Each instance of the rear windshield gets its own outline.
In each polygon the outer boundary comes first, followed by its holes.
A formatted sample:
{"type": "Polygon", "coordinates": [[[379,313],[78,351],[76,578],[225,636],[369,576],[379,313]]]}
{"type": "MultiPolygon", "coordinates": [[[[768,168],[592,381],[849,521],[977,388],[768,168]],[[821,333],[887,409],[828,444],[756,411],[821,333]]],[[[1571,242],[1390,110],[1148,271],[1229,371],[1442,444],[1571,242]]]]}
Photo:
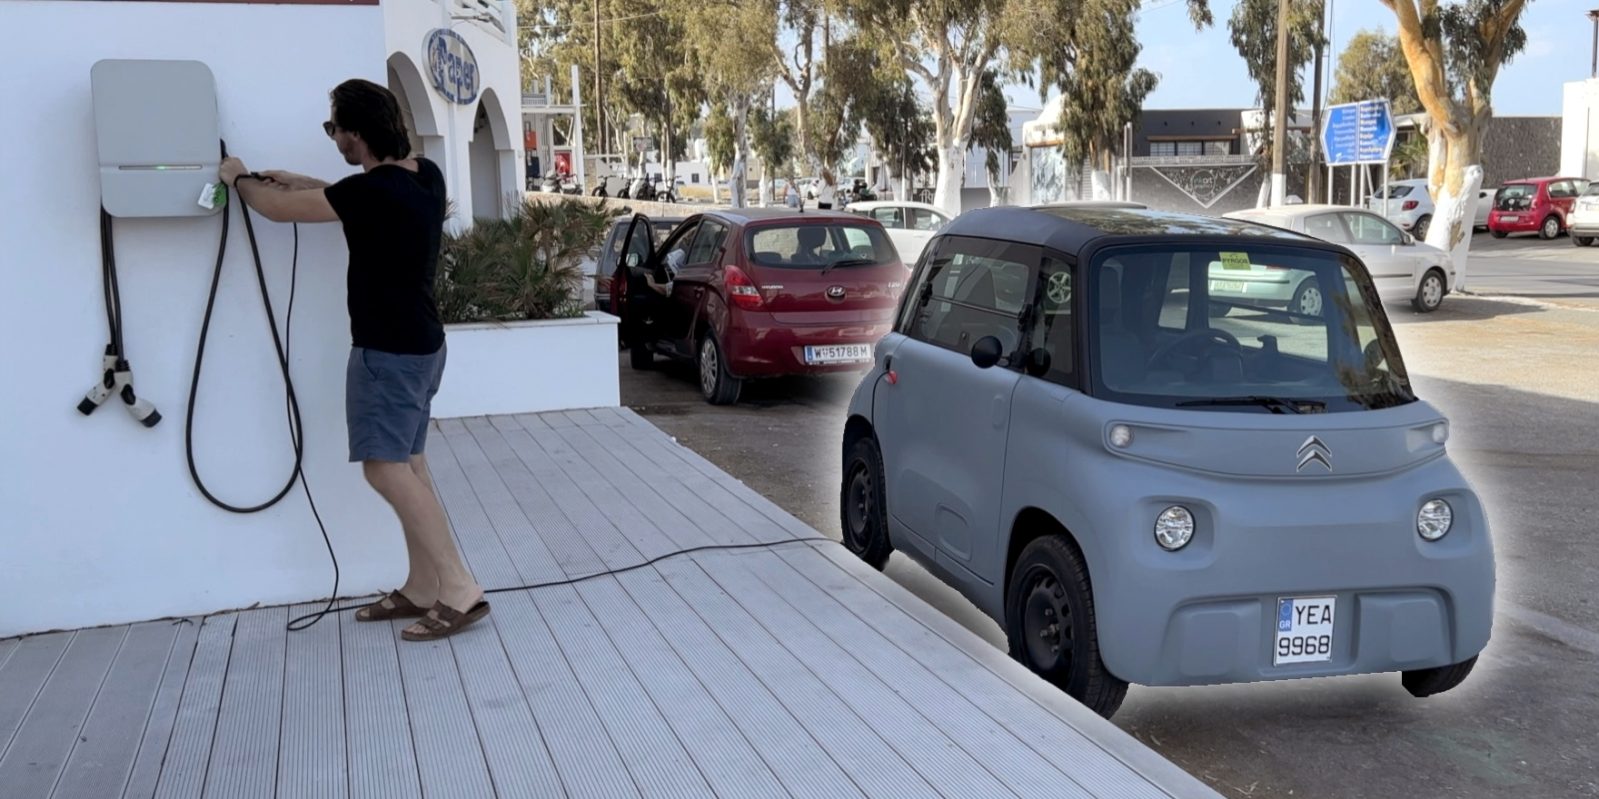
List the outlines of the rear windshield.
{"type": "Polygon", "coordinates": [[[1090,272],[1094,392],[1111,400],[1143,405],[1201,410],[1275,413],[1351,411],[1395,406],[1415,400],[1391,330],[1369,279],[1353,259],[1330,252],[1239,243],[1219,250],[1185,245],[1150,245],[1112,249],[1096,257],[1090,272]]]}
{"type": "Polygon", "coordinates": [[[1532,197],[1536,195],[1537,191],[1536,186],[1532,184],[1508,184],[1499,190],[1497,197],[1500,199],[1510,199],[1532,197]]]}
{"type": "Polygon", "coordinates": [[[1412,191],[1413,187],[1409,185],[1391,185],[1386,196],[1389,198],[1400,198],[1409,195],[1412,191]]]}
{"type": "Polygon", "coordinates": [[[753,228],[748,235],[747,247],[752,263],[766,267],[802,269],[817,269],[842,265],[874,265],[895,262],[899,256],[881,227],[840,222],[826,223],[803,223],[791,225],[772,225],[753,228]]]}
{"type": "Polygon", "coordinates": [[[1599,183],[1590,183],[1584,191],[1584,196],[1594,196],[1599,195],[1599,183]]]}

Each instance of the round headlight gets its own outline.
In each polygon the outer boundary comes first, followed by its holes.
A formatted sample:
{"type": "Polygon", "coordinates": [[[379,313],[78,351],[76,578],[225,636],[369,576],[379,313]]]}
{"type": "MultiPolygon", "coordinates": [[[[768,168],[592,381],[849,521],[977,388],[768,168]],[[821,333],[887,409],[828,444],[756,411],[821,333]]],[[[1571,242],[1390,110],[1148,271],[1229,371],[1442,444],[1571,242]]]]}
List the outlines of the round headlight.
{"type": "Polygon", "coordinates": [[[1447,442],[1449,435],[1449,428],[1447,422],[1441,422],[1433,426],[1431,433],[1432,439],[1435,444],[1442,445],[1447,442]]]}
{"type": "Polygon", "coordinates": [[[1119,424],[1114,426],[1110,429],[1109,438],[1112,445],[1118,448],[1126,448],[1132,443],[1133,435],[1131,428],[1126,425],[1119,424]]]}
{"type": "Polygon", "coordinates": [[[1166,509],[1157,517],[1154,532],[1158,545],[1169,551],[1175,551],[1181,549],[1191,541],[1195,527],[1194,518],[1189,510],[1180,506],[1174,506],[1166,509]]]}
{"type": "Polygon", "coordinates": [[[1428,541],[1437,541],[1450,531],[1452,524],[1452,508],[1447,502],[1441,499],[1433,499],[1422,506],[1417,518],[1417,531],[1422,538],[1428,541]]]}

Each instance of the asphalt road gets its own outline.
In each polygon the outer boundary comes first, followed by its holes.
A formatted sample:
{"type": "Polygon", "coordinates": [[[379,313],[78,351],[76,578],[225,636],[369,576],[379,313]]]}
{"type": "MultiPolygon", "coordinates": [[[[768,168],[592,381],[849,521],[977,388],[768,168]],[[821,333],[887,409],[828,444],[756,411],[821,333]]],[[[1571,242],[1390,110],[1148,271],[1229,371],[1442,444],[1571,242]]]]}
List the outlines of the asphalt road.
{"type": "MultiPolygon", "coordinates": [[[[1599,542],[1599,424],[1599,384],[1592,366],[1599,339],[1599,247],[1578,250],[1566,241],[1479,238],[1474,244],[1472,292],[1540,297],[1536,300],[1452,296],[1438,313],[1422,317],[1400,307],[1389,309],[1418,392],[1452,418],[1451,454],[1485,498],[1494,532],[1499,579],[1495,634],[1470,681],[1449,694],[1422,701],[1409,697],[1394,674],[1221,687],[1133,689],[1114,722],[1229,796],[1360,797],[1599,797],[1599,542]]],[[[622,402],[823,533],[838,538],[839,447],[845,406],[855,378],[752,383],[738,406],[714,409],[699,399],[689,367],[665,365],[653,372],[633,372],[622,358],[622,402]]],[[[1004,647],[1001,631],[961,596],[900,555],[886,568],[889,576],[996,646],[1004,647]]]]}

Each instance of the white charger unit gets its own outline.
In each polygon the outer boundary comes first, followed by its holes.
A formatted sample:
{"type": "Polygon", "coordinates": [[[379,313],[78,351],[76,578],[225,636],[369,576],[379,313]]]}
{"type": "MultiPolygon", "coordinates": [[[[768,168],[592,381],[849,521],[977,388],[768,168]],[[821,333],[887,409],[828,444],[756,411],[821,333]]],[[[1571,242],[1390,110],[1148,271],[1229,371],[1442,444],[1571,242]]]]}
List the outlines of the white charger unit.
{"type": "Polygon", "coordinates": [[[91,67],[91,85],[103,207],[114,217],[180,217],[214,215],[222,206],[208,207],[201,202],[207,186],[216,182],[221,159],[218,109],[214,76],[206,63],[189,60],[101,60],[91,67]]]}

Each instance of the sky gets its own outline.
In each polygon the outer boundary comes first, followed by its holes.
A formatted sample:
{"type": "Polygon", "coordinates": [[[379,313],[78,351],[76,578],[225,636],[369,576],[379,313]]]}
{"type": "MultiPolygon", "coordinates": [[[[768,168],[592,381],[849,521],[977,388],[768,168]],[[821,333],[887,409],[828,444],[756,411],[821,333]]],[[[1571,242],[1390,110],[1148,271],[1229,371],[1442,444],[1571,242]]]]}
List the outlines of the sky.
{"type": "MultiPolygon", "coordinates": [[[[1146,109],[1241,108],[1257,106],[1256,89],[1231,42],[1226,24],[1235,4],[1229,0],[1211,0],[1215,24],[1197,33],[1189,20],[1185,0],[1147,0],[1136,27],[1143,47],[1138,65],[1160,75],[1158,87],[1146,100],[1146,109]]],[[[1529,0],[1521,19],[1528,36],[1527,48],[1501,70],[1494,88],[1494,112],[1501,116],[1560,116],[1563,83],[1588,77],[1591,68],[1593,24],[1585,15],[1590,8],[1599,8],[1599,0],[1529,0]]],[[[1363,29],[1393,33],[1397,27],[1395,15],[1377,0],[1330,0],[1332,58],[1326,78],[1329,88],[1336,65],[1336,57],[1354,34],[1363,29]]],[[[1016,85],[1006,91],[1014,105],[1040,107],[1044,104],[1036,89],[1016,85]]],[[[776,99],[779,106],[792,105],[792,96],[780,82],[776,99]]],[[[1303,82],[1308,96],[1312,82],[1308,67],[1303,82]]]]}

